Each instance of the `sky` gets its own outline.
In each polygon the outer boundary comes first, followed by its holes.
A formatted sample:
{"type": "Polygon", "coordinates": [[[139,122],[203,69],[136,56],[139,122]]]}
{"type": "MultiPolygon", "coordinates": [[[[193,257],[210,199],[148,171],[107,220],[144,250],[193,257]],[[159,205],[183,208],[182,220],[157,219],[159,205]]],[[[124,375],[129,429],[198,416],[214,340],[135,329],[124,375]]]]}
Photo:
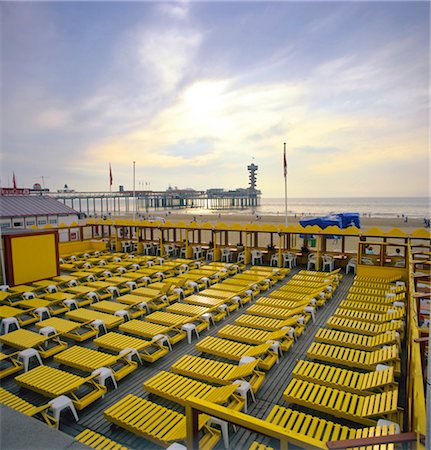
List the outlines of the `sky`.
{"type": "Polygon", "coordinates": [[[429,122],[430,10],[429,2],[322,2],[303,1],[205,2],[201,1],[153,2],[1,2],[1,7],[1,113],[0,185],[11,186],[14,172],[18,187],[29,187],[38,182],[54,191],[64,186],[81,191],[109,191],[109,163],[112,169],[113,188],[133,189],[133,161],[135,161],[135,189],[163,190],[169,187],[203,189],[214,188],[234,189],[248,186],[247,164],[258,164],[257,185],[265,198],[284,196],[283,146],[286,141],[288,168],[288,195],[294,197],[334,197],[427,196],[430,192],[429,122]]]}

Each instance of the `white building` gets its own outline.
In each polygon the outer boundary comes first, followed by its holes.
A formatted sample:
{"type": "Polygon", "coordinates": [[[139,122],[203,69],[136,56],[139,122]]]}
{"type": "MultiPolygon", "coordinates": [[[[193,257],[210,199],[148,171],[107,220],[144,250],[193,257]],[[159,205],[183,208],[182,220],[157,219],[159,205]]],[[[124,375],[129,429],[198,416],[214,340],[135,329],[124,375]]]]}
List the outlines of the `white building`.
{"type": "Polygon", "coordinates": [[[42,196],[18,195],[0,195],[0,227],[3,229],[25,229],[35,225],[42,227],[48,224],[56,227],[62,223],[69,225],[73,222],[78,222],[78,212],[53,198],[42,196]]]}

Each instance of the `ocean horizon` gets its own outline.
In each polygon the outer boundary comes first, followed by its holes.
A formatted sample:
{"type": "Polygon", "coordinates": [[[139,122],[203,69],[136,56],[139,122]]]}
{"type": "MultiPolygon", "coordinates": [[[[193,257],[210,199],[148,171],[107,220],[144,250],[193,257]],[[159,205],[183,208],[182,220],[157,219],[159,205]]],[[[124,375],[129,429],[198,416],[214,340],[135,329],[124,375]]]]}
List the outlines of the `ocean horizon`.
{"type": "MultiPolygon", "coordinates": [[[[387,218],[406,217],[416,219],[431,218],[430,202],[430,197],[357,197],[295,198],[291,197],[287,201],[288,216],[304,217],[319,216],[339,213],[352,212],[359,213],[361,217],[387,218]]],[[[222,214],[227,215],[249,215],[270,216],[285,215],[285,205],[284,198],[272,198],[262,197],[260,206],[253,208],[211,208],[211,199],[208,209],[199,207],[185,208],[146,208],[139,200],[137,210],[138,214],[159,216],[169,212],[173,212],[194,215],[222,214]]],[[[130,199],[129,211],[133,211],[133,199],[130,199]]],[[[120,200],[122,210],[125,211],[124,200],[120,200]]],[[[107,210],[103,211],[96,210],[97,214],[106,214],[107,210]]]]}

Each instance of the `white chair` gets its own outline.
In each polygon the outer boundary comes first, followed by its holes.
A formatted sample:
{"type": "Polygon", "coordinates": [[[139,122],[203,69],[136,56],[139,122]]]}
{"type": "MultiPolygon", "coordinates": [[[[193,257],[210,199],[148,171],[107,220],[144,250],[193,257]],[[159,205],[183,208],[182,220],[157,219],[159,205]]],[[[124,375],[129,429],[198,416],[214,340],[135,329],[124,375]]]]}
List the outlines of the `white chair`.
{"type": "Polygon", "coordinates": [[[168,336],[163,334],[156,334],[152,339],[153,342],[156,342],[162,345],[166,344],[170,351],[172,351],[172,346],[171,344],[168,336]]]}
{"type": "Polygon", "coordinates": [[[93,321],[89,324],[98,330],[97,333],[97,337],[98,337],[100,332],[100,328],[102,328],[104,331],[106,335],[107,333],[107,329],[104,321],[100,319],[97,319],[93,321]]]}
{"type": "Polygon", "coordinates": [[[0,285],[0,291],[5,292],[7,292],[10,287],[9,285],[0,285]]]}
{"type": "Polygon", "coordinates": [[[206,260],[207,262],[214,261],[214,249],[209,249],[206,254],[206,260]]]}
{"type": "Polygon", "coordinates": [[[135,357],[136,357],[141,365],[143,364],[142,361],[141,357],[138,352],[137,349],[131,347],[123,349],[119,352],[119,356],[124,356],[127,360],[132,361],[134,356],[135,357]]]}
{"type": "Polygon", "coordinates": [[[179,254],[180,258],[186,258],[186,247],[184,246],[185,247],[181,247],[179,251],[179,254]]]}
{"type": "Polygon", "coordinates": [[[251,251],[252,265],[260,264],[263,264],[263,256],[261,251],[259,250],[253,250],[251,251]]]}
{"type": "Polygon", "coordinates": [[[39,334],[43,335],[47,337],[51,335],[52,333],[53,335],[57,334],[57,330],[53,327],[51,326],[47,326],[45,327],[44,327],[39,330],[39,334]]]}
{"type": "Polygon", "coordinates": [[[296,255],[290,252],[285,252],[287,253],[283,253],[283,267],[287,267],[291,269],[297,265],[297,259],[296,255]]]}
{"type": "Polygon", "coordinates": [[[114,257],[113,261],[118,263],[122,261],[123,260],[119,257],[114,257]]]}
{"type": "Polygon", "coordinates": [[[114,313],[115,317],[116,316],[123,318],[124,321],[126,321],[130,320],[130,316],[127,310],[119,310],[114,313]]]}
{"type": "Polygon", "coordinates": [[[316,270],[317,262],[317,257],[315,253],[311,253],[308,255],[307,270],[311,270],[311,269],[314,265],[314,270],[316,270]]]}
{"type": "Polygon", "coordinates": [[[0,326],[1,331],[2,329],[3,334],[8,334],[9,332],[9,327],[10,329],[13,325],[16,329],[20,329],[20,326],[18,320],[14,317],[10,317],[2,319],[0,326]]]}
{"type": "Polygon", "coordinates": [[[210,417],[207,423],[209,425],[216,425],[220,426],[220,427],[222,434],[224,445],[224,446],[227,450],[229,447],[229,441],[228,426],[228,422],[225,421],[221,419],[213,417],[210,417]]]}
{"type": "Polygon", "coordinates": [[[243,251],[239,253],[238,254],[237,263],[245,263],[245,252],[243,251]]]}
{"type": "Polygon", "coordinates": [[[58,292],[58,287],[55,285],[48,285],[46,289],[48,293],[54,293],[58,292]]]}
{"type": "Polygon", "coordinates": [[[181,329],[187,333],[187,339],[189,344],[191,344],[192,336],[192,332],[195,331],[196,335],[196,336],[199,340],[199,333],[195,325],[191,323],[187,323],[183,325],[182,325],[181,329]]]}
{"type": "Polygon", "coordinates": [[[18,353],[17,358],[18,360],[22,359],[24,366],[24,372],[28,372],[29,361],[34,357],[37,359],[40,365],[43,365],[43,363],[39,353],[38,350],[37,350],[33,348],[29,348],[22,351],[18,353]]]}
{"type": "Polygon", "coordinates": [[[51,315],[48,308],[46,307],[39,307],[34,310],[34,313],[38,314],[39,318],[39,321],[42,321],[43,319],[44,314],[46,314],[49,319],[51,316],[51,315]]]}
{"type": "Polygon", "coordinates": [[[92,267],[90,263],[89,262],[85,262],[87,263],[84,263],[83,267],[86,269],[90,269],[92,267]]]}
{"type": "Polygon", "coordinates": [[[208,324],[208,328],[210,328],[211,322],[215,327],[215,323],[213,315],[210,313],[205,313],[201,315],[201,319],[205,320],[208,324]]]}
{"type": "Polygon", "coordinates": [[[199,259],[203,257],[203,251],[201,246],[194,246],[193,248],[192,246],[193,254],[193,259],[199,259]]]}
{"type": "Polygon", "coordinates": [[[75,407],[71,399],[65,395],[61,395],[48,402],[53,415],[57,422],[57,430],[60,422],[60,415],[62,411],[66,409],[70,409],[77,423],[79,420],[78,415],[76,411],[75,407]]]}
{"type": "Polygon", "coordinates": [[[31,299],[35,299],[36,298],[36,294],[35,296],[34,292],[24,292],[22,295],[23,298],[27,300],[31,299]]]}
{"type": "Polygon", "coordinates": [[[325,254],[322,257],[322,269],[325,270],[327,266],[330,272],[334,270],[335,262],[333,256],[325,254]]]}
{"type": "Polygon", "coordinates": [[[99,266],[106,266],[107,264],[105,260],[100,260],[98,263],[99,266]]]}
{"type": "Polygon", "coordinates": [[[240,380],[236,380],[235,379],[234,384],[238,384],[238,387],[235,392],[236,392],[245,400],[244,409],[244,413],[247,413],[247,400],[248,394],[249,392],[254,402],[256,401],[253,391],[251,387],[250,383],[240,380]]]}
{"type": "Polygon", "coordinates": [[[67,299],[63,301],[63,303],[69,310],[69,312],[72,308],[73,305],[74,309],[78,309],[78,305],[75,299],[67,299]]]}
{"type": "Polygon", "coordinates": [[[227,248],[223,248],[221,254],[221,261],[224,262],[231,262],[232,260],[232,254],[231,249],[227,248]]]}
{"type": "Polygon", "coordinates": [[[272,255],[270,261],[270,266],[276,266],[277,268],[278,264],[278,254],[276,253],[272,255]]]}
{"type": "Polygon", "coordinates": [[[112,369],[105,367],[100,367],[92,372],[92,375],[96,375],[95,379],[97,380],[98,384],[103,385],[101,386],[106,386],[106,381],[107,379],[111,379],[115,389],[118,387],[112,369]]]}
{"type": "Polygon", "coordinates": [[[356,257],[352,257],[348,262],[348,263],[346,266],[346,273],[347,275],[352,267],[353,274],[356,274],[357,259],[356,257]]]}
{"type": "Polygon", "coordinates": [[[143,251],[144,255],[151,255],[153,251],[153,244],[151,243],[144,243],[143,246],[143,251]]]}

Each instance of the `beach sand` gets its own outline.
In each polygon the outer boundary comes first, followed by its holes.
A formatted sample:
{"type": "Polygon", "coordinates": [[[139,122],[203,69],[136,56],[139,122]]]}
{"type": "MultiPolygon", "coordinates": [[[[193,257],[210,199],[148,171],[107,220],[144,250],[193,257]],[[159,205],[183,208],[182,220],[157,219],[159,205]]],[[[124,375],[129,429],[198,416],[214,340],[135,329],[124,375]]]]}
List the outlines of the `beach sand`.
{"type": "MultiPolygon", "coordinates": [[[[234,223],[247,224],[251,223],[281,225],[285,224],[285,217],[282,215],[261,215],[257,220],[256,215],[236,214],[230,211],[227,213],[220,212],[220,215],[216,213],[202,214],[197,214],[173,211],[167,213],[161,211],[152,215],[156,217],[162,217],[166,220],[174,222],[183,221],[188,224],[193,221],[195,216],[197,224],[208,222],[214,225],[221,222],[229,225],[234,223]]],[[[423,220],[418,218],[416,219],[410,219],[407,223],[401,218],[392,217],[386,218],[361,216],[361,229],[364,231],[372,227],[377,227],[384,231],[388,231],[394,228],[399,228],[408,234],[419,228],[423,228],[423,220]]],[[[288,225],[294,225],[299,224],[300,217],[288,216],[288,225]]]]}

